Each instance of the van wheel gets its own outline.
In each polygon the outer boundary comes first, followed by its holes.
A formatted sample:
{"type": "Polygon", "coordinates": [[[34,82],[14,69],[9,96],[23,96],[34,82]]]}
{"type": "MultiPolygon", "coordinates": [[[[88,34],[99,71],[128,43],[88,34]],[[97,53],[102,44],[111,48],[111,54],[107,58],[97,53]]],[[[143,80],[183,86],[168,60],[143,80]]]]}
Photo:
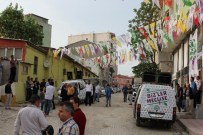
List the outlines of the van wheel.
{"type": "Polygon", "coordinates": [[[136,124],[139,128],[141,125],[141,121],[137,119],[136,122],[136,124]]]}

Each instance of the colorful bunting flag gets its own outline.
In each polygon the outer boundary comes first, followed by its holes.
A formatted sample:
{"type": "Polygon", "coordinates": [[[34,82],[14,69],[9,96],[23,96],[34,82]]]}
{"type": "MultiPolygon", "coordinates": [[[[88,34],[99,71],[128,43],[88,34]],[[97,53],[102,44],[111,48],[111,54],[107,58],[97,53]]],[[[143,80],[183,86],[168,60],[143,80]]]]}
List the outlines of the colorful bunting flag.
{"type": "Polygon", "coordinates": [[[172,2],[174,1],[170,0],[164,0],[164,4],[170,8],[172,8],[172,2]]]}
{"type": "Polygon", "coordinates": [[[188,6],[188,7],[192,6],[192,2],[189,0],[182,0],[184,5],[184,6],[188,6]]]}

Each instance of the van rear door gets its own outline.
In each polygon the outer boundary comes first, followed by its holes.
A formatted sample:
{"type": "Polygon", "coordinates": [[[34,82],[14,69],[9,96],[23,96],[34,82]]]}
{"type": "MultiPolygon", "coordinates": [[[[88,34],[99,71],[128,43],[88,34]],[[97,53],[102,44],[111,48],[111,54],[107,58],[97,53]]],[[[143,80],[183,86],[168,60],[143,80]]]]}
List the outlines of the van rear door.
{"type": "Polygon", "coordinates": [[[142,91],[140,95],[139,101],[141,104],[141,113],[140,117],[152,119],[173,120],[173,110],[176,105],[175,104],[175,100],[174,93],[171,87],[170,86],[156,85],[151,84],[147,84],[143,86],[142,91]]]}

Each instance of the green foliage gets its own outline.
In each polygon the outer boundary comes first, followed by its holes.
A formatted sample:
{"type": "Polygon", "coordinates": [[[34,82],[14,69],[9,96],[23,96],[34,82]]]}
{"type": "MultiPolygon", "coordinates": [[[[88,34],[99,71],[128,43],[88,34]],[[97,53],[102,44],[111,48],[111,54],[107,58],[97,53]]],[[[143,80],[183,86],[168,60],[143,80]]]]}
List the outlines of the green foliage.
{"type": "Polygon", "coordinates": [[[18,4],[16,4],[14,8],[11,3],[0,15],[0,37],[16,39],[23,39],[29,41],[34,44],[36,45],[40,45],[42,44],[43,34],[42,30],[39,24],[38,24],[30,17],[28,17],[25,21],[22,7],[18,8],[18,4]]]}
{"type": "Polygon", "coordinates": [[[142,77],[142,74],[145,72],[160,72],[160,71],[156,63],[155,62],[151,63],[147,62],[142,62],[136,66],[132,67],[134,75],[136,76],[134,77],[142,77]]]}
{"type": "Polygon", "coordinates": [[[141,7],[138,9],[134,9],[135,17],[131,20],[129,22],[129,32],[133,33],[132,34],[132,38],[131,40],[132,44],[131,44],[134,49],[134,50],[138,50],[139,46],[137,45],[140,44],[143,46],[143,50],[144,50],[146,54],[146,58],[145,59],[141,59],[141,61],[145,61],[145,60],[153,62],[154,60],[153,58],[154,52],[152,52],[148,50],[146,50],[144,46],[143,39],[145,39],[145,36],[144,38],[143,33],[141,33],[139,29],[140,27],[149,26],[149,32],[155,31],[155,36],[156,34],[156,24],[153,30],[151,30],[150,24],[159,20],[160,15],[160,10],[157,6],[152,4],[152,0],[150,0],[150,2],[146,4],[147,3],[143,2],[141,3],[141,7]]]}

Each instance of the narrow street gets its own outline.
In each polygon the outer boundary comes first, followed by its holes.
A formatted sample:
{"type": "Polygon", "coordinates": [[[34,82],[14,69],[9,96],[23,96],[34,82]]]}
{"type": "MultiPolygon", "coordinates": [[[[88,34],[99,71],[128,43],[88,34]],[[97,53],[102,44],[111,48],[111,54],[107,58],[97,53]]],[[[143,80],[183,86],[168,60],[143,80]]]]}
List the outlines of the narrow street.
{"type": "MultiPolygon", "coordinates": [[[[100,98],[100,102],[92,105],[91,107],[82,105],[81,106],[82,109],[86,115],[87,119],[86,131],[86,135],[187,135],[184,133],[179,132],[179,126],[175,123],[171,129],[167,129],[164,127],[160,125],[145,126],[141,127],[137,127],[135,123],[135,119],[133,117],[133,107],[128,105],[128,103],[123,103],[122,100],[122,93],[117,93],[112,95],[112,107],[105,107],[104,97],[100,98]]],[[[13,133],[13,126],[15,119],[17,113],[20,108],[20,107],[16,108],[12,108],[12,110],[5,111],[4,107],[0,107],[0,134],[3,135],[12,135],[13,133]]],[[[58,118],[57,113],[57,109],[53,111],[52,110],[48,119],[51,125],[53,125],[55,130],[55,134],[56,134],[59,128],[60,123],[61,123],[58,118]]]]}

